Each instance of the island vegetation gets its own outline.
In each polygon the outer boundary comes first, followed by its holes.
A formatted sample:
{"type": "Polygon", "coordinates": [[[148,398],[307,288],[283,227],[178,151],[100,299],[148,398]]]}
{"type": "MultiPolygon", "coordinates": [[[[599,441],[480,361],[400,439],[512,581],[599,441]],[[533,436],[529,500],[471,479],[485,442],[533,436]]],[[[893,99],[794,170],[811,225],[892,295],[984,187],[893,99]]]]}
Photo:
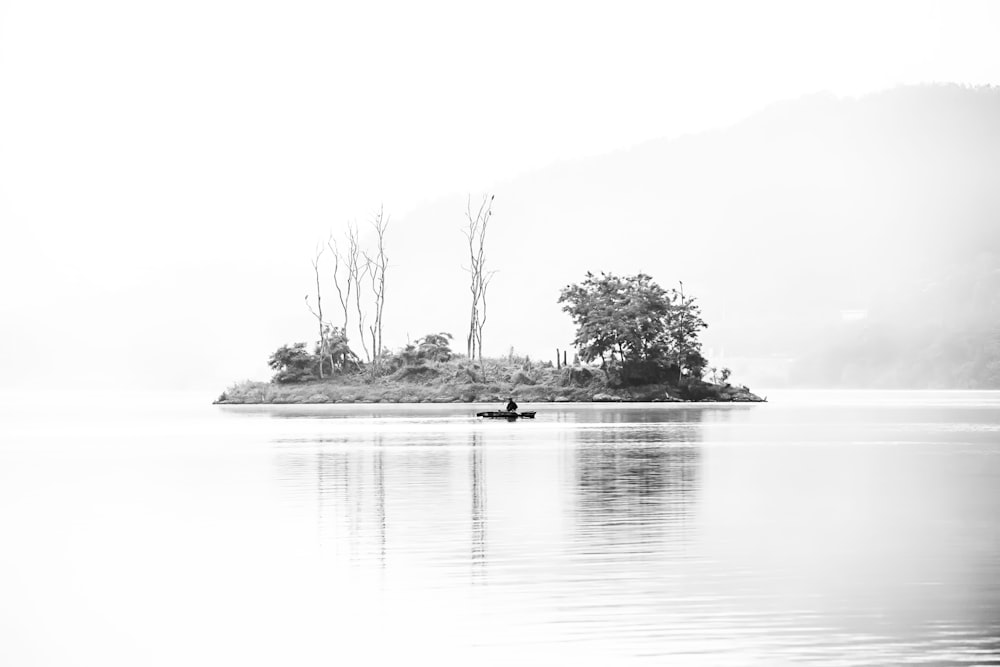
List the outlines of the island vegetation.
{"type": "Polygon", "coordinates": [[[471,308],[465,355],[452,350],[453,336],[450,332],[431,332],[393,351],[381,343],[388,263],[385,241],[389,218],[380,209],[371,222],[376,244],[372,252],[362,249],[357,225],[348,227],[342,247],[331,237],[312,257],[317,294],[306,296],[306,305],[316,320],[318,340],[281,345],[267,361],[274,374],[270,382],[248,381],[235,383],[219,396],[216,403],[414,403],[501,402],[511,395],[523,403],[541,402],[684,401],[754,402],[763,400],[744,387],[729,384],[730,369],[712,367],[703,355],[698,333],[707,327],[695,298],[685,293],[683,283],[669,290],[661,287],[646,273],[627,276],[588,273],[580,283],[566,285],[555,300],[577,325],[572,361],[567,350],[555,349],[555,360],[534,360],[511,349],[504,358],[483,357],[482,345],[487,309],[487,289],[493,273],[486,265],[485,241],[494,197],[486,195],[478,207],[467,204],[465,235],[468,241],[471,308]],[[334,325],[323,310],[321,261],[325,254],[333,258],[332,278],[342,321],[334,325]],[[348,331],[357,330],[360,352],[352,347],[348,331]]]}

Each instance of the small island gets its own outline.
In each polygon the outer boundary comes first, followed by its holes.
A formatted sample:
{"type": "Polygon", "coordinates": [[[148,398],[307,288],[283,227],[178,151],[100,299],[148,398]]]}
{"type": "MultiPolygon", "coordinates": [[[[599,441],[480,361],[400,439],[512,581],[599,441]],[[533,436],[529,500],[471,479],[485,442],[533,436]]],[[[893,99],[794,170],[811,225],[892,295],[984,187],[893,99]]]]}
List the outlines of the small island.
{"type": "Polygon", "coordinates": [[[563,288],[558,301],[578,326],[572,361],[566,350],[555,349],[555,361],[538,361],[511,353],[505,358],[483,358],[481,348],[482,325],[474,306],[467,355],[456,354],[451,347],[453,336],[445,332],[428,334],[394,352],[387,350],[363,361],[349,346],[345,327],[334,327],[319,317],[321,338],[310,351],[304,342],[281,346],[268,360],[275,373],[270,382],[247,381],[234,384],[218,397],[216,404],[429,403],[502,403],[510,397],[523,404],[554,402],[763,402],[746,387],[729,384],[729,368],[716,369],[702,356],[698,333],[706,327],[695,299],[685,294],[682,283],[678,289],[664,290],[647,275],[624,276],[588,273],[584,281],[563,288]]]}
{"type": "Polygon", "coordinates": [[[333,403],[491,403],[502,404],[511,396],[522,405],[544,402],[680,402],[684,401],[759,402],[764,401],[744,387],[695,379],[681,386],[659,383],[612,387],[600,369],[584,365],[571,365],[558,368],[551,362],[540,363],[524,357],[514,356],[508,359],[485,359],[487,382],[483,382],[481,367],[460,356],[447,361],[426,360],[421,363],[401,367],[397,371],[372,381],[362,372],[293,383],[247,381],[236,383],[223,392],[214,403],[221,404],[310,404],[333,403]]]}

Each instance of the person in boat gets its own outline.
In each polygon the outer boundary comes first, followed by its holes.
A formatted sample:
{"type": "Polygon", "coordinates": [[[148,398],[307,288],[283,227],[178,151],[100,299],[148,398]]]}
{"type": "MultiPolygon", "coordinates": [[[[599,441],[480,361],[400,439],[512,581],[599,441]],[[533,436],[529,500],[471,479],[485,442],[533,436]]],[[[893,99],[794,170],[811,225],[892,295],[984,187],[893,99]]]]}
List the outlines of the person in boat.
{"type": "Polygon", "coordinates": [[[516,412],[519,406],[514,401],[512,397],[510,397],[506,406],[505,410],[509,412],[516,412]]]}

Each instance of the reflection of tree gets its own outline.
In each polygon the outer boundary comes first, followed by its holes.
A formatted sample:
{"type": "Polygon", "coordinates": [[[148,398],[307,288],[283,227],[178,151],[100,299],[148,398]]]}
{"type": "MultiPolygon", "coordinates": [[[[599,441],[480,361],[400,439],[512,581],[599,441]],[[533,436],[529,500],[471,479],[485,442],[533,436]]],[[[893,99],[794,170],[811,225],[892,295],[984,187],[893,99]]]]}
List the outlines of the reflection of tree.
{"type": "Polygon", "coordinates": [[[376,434],[375,439],[375,451],[373,480],[376,505],[376,512],[378,525],[379,551],[380,564],[384,569],[386,557],[386,503],[385,480],[383,462],[383,439],[381,434],[376,434]]]}
{"type": "Polygon", "coordinates": [[[282,452],[278,457],[279,480],[292,492],[293,501],[308,506],[307,495],[312,487],[317,520],[318,537],[321,547],[332,548],[336,558],[345,557],[351,560],[375,560],[385,566],[387,521],[384,458],[381,435],[375,434],[372,448],[361,451],[343,448],[349,440],[325,441],[313,452],[301,451],[282,452]]]}
{"type": "Polygon", "coordinates": [[[472,431],[470,441],[470,450],[471,454],[470,465],[471,489],[471,519],[472,525],[471,538],[472,546],[471,550],[473,571],[474,577],[483,575],[486,563],[486,549],[487,527],[485,476],[484,470],[482,437],[479,432],[472,431]]]}
{"type": "Polygon", "coordinates": [[[667,411],[606,411],[596,421],[609,424],[627,422],[627,427],[581,429],[576,432],[579,445],[576,455],[578,501],[577,506],[578,527],[588,541],[599,543],[601,549],[613,548],[632,549],[639,553],[659,552],[671,545],[679,549],[686,543],[698,485],[700,422],[705,410],[686,409],[667,411]]]}
{"type": "Polygon", "coordinates": [[[292,441],[276,455],[277,478],[289,500],[316,517],[320,547],[335,559],[385,568],[392,552],[390,538],[402,544],[424,544],[433,546],[411,550],[408,555],[433,561],[434,546],[453,527],[459,530],[462,539],[446,543],[462,549],[462,563],[469,557],[468,545],[472,539],[472,559],[485,563],[486,523],[486,499],[482,444],[475,436],[468,467],[456,467],[455,450],[440,447],[416,447],[401,457],[388,453],[394,448],[393,434],[376,432],[321,439],[307,448],[297,441],[292,441]],[[471,497],[471,537],[468,519],[457,525],[451,513],[461,508],[464,516],[468,516],[471,497]],[[463,488],[453,482],[470,480],[468,487],[463,488]]]}

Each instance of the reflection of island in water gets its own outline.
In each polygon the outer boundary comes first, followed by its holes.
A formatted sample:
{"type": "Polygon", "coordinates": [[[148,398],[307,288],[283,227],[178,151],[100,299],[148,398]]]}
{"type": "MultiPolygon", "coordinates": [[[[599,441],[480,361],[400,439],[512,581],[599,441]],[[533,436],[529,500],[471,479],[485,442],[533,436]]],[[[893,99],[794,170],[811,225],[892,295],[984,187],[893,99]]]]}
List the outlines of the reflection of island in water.
{"type": "Polygon", "coordinates": [[[468,427],[417,436],[403,429],[346,434],[313,442],[283,442],[276,461],[279,480],[292,499],[306,511],[315,511],[320,546],[334,558],[368,566],[433,567],[471,573],[474,581],[488,581],[490,559],[531,558],[530,549],[555,553],[613,552],[675,558],[690,540],[699,481],[700,442],[708,408],[657,410],[590,409],[564,412],[559,420],[566,428],[534,429],[530,426],[472,423],[468,427]]]}
{"type": "Polygon", "coordinates": [[[691,537],[692,516],[697,497],[701,434],[705,408],[665,411],[610,411],[599,413],[599,427],[577,431],[575,516],[578,538],[599,547],[601,551],[614,550],[649,555],[682,551],[691,537]]]}
{"type": "Polygon", "coordinates": [[[473,570],[481,570],[486,558],[486,490],[484,453],[478,434],[467,434],[468,447],[455,450],[454,442],[442,440],[433,445],[401,446],[399,442],[387,443],[384,435],[377,432],[323,440],[310,445],[294,441],[276,457],[278,479],[288,496],[305,511],[315,512],[320,547],[334,558],[360,566],[385,568],[395,560],[408,566],[425,562],[470,563],[473,570]]]}
{"type": "Polygon", "coordinates": [[[493,619],[540,629],[555,643],[594,636],[643,637],[651,656],[677,644],[702,651],[758,651],[779,645],[807,661],[814,654],[834,658],[844,651],[879,650],[887,659],[936,647],[940,657],[953,642],[964,650],[996,652],[997,542],[991,528],[998,502],[988,482],[997,478],[983,430],[941,430],[940,443],[917,440],[896,447],[895,439],[926,428],[924,408],[885,436],[885,413],[853,408],[824,408],[826,421],[777,421],[754,406],[626,406],[559,408],[535,423],[422,422],[424,429],[396,419],[347,433],[334,419],[311,429],[287,429],[281,432],[336,434],[332,437],[276,441],[275,475],[303,518],[316,523],[325,563],[353,577],[373,574],[381,591],[422,600],[457,598],[490,619],[480,627],[499,627],[493,619]],[[845,421],[881,439],[862,447],[833,428],[845,421]],[[797,446],[796,438],[812,438],[818,422],[824,427],[823,446],[797,446]],[[867,632],[868,644],[856,643],[867,632]]]}

